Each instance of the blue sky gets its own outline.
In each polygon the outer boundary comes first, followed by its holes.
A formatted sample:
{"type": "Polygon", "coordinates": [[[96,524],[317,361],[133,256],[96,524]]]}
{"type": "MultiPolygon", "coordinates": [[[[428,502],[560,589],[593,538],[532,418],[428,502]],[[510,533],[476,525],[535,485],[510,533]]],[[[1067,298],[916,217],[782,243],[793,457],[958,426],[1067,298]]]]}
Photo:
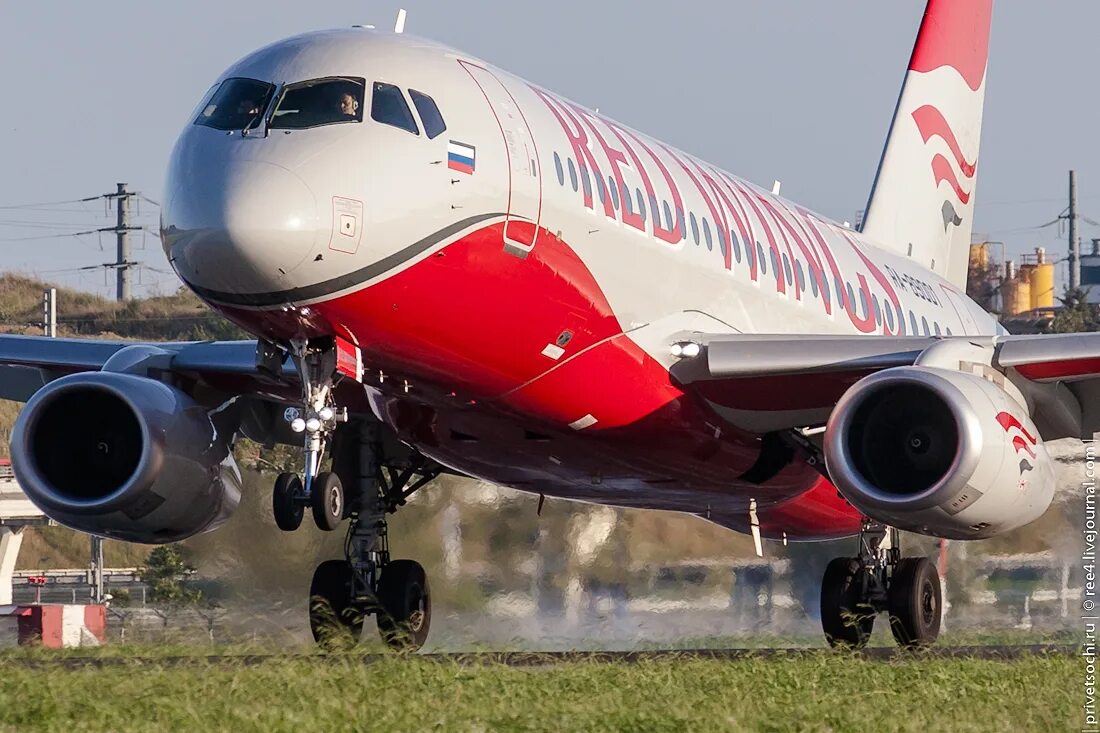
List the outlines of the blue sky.
{"type": "MultiPolygon", "coordinates": [[[[203,92],[227,65],[261,45],[306,30],[362,23],[391,28],[399,6],[409,8],[407,31],[457,46],[767,187],[780,178],[784,195],[836,219],[851,220],[865,203],[921,13],[923,0],[849,0],[827,3],[799,0],[705,2],[690,0],[669,4],[560,0],[540,3],[316,0],[308,3],[245,3],[118,0],[112,3],[8,2],[0,24],[0,67],[6,71],[0,130],[0,269],[36,273],[65,285],[112,295],[114,278],[100,270],[74,271],[114,259],[114,237],[68,236],[72,232],[112,225],[101,202],[32,208],[3,208],[28,203],[68,201],[106,192],[123,180],[156,202],[172,143],[203,92]]],[[[1065,209],[1068,168],[1078,169],[1081,213],[1100,222],[1100,149],[1095,140],[1097,117],[1095,28],[1100,28],[1100,2],[1079,0],[1040,3],[999,1],[995,10],[975,228],[1006,244],[1010,255],[1044,245],[1056,260],[1066,254],[1065,234],[1057,225],[1036,229],[1065,209]]],[[[137,293],[168,292],[177,287],[154,236],[136,236],[135,255],[146,264],[137,293]]],[[[143,201],[139,221],[155,229],[156,207],[143,201]]],[[[1085,224],[1082,238],[1100,237],[1100,227],[1085,224]]]]}

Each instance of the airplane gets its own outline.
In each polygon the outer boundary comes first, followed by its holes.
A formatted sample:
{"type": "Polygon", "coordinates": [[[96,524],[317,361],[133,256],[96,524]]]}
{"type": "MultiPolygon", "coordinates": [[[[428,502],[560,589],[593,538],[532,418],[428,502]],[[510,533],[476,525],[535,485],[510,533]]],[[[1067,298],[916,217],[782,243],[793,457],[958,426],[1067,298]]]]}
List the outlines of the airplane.
{"type": "Polygon", "coordinates": [[[992,537],[1035,521],[1051,503],[1056,481],[1046,441],[1089,436],[1100,426],[1100,338],[1094,335],[1012,336],[965,294],[993,0],[928,0],[861,226],[841,224],[453,47],[361,26],[303,34],[254,51],[226,70],[202,98],[171,152],[161,223],[163,250],[181,281],[214,309],[256,337],[242,342],[151,343],[0,336],[0,397],[26,402],[11,436],[13,468],[28,497],[61,524],[102,536],[142,543],[173,542],[219,526],[239,503],[240,481],[231,450],[237,438],[303,447],[302,471],[278,475],[272,491],[273,518],[282,531],[298,529],[308,508],[322,531],[347,527],[346,557],[318,565],[310,589],[313,636],[362,632],[365,615],[375,614],[385,642],[409,650],[425,643],[431,619],[431,587],[420,563],[390,557],[386,517],[442,472],[471,477],[534,494],[617,506],[685,512],[762,540],[789,542],[854,537],[852,554],[829,562],[820,592],[822,629],[832,646],[862,647],[883,611],[900,646],[926,646],[940,634],[941,578],[928,558],[901,555],[899,530],[962,541],[992,537]]]}

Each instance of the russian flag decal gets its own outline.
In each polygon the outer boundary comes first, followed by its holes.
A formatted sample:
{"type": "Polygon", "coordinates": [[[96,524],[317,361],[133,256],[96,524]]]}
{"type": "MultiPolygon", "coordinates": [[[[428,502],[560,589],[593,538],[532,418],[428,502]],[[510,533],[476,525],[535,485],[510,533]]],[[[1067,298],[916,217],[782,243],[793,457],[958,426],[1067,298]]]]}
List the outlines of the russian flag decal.
{"type": "Polygon", "coordinates": [[[448,166],[451,170],[455,170],[468,174],[473,174],[475,169],[476,151],[474,146],[449,139],[448,146],[448,166]]]}

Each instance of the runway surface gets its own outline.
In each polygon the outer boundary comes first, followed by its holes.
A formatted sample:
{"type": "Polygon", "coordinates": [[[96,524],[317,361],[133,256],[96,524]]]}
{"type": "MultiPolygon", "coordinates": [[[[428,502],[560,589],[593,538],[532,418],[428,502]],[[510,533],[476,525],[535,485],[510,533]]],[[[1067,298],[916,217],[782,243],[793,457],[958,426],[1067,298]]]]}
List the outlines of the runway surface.
{"type": "MultiPolygon", "coordinates": [[[[633,664],[647,661],[683,659],[732,661],[758,659],[794,661],[832,656],[849,656],[877,662],[902,661],[917,659],[967,659],[1008,661],[1034,656],[1076,656],[1081,647],[1071,644],[1037,644],[1033,645],[988,645],[937,647],[912,651],[891,647],[875,647],[853,652],[803,648],[662,650],[644,651],[492,652],[409,654],[406,659],[471,666],[482,665],[501,665],[513,667],[543,667],[569,663],[608,663],[633,664]]],[[[167,667],[189,665],[224,665],[253,666],[282,661],[308,661],[316,663],[361,663],[367,665],[401,657],[392,653],[345,654],[240,654],[163,656],[115,656],[7,658],[2,661],[4,666],[75,669],[127,666],[167,667]]]]}

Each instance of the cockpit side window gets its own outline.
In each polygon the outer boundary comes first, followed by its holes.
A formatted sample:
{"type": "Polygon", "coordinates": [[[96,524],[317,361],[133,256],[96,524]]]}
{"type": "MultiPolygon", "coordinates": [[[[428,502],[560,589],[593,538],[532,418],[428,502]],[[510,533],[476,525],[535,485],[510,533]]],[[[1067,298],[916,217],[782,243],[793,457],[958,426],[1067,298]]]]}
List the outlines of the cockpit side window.
{"type": "Polygon", "coordinates": [[[363,118],[363,103],[365,80],[361,78],[339,77],[330,77],[286,85],[269,123],[269,129],[303,129],[339,123],[361,122],[363,118]]]}
{"type": "Polygon", "coordinates": [[[373,92],[371,110],[371,118],[375,121],[402,129],[415,135],[420,135],[416,122],[401,90],[396,86],[376,81],[373,86],[373,92]]]}
{"type": "Polygon", "coordinates": [[[418,112],[426,134],[429,139],[433,139],[446,130],[446,125],[435,101],[429,96],[421,92],[410,89],[409,94],[418,112]]]}
{"type": "Polygon", "coordinates": [[[193,124],[221,130],[238,130],[249,129],[259,123],[274,91],[272,84],[252,79],[240,78],[229,78],[222,83],[199,112],[193,124]]]}

